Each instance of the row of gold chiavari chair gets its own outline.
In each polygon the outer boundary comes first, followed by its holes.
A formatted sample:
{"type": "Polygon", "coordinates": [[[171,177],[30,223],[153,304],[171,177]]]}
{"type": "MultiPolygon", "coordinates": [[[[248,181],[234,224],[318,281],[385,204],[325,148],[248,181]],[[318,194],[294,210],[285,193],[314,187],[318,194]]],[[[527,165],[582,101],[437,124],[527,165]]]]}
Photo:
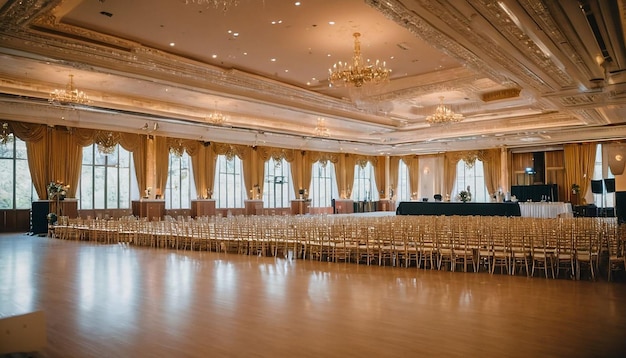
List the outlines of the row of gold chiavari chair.
{"type": "Polygon", "coordinates": [[[190,218],[181,217],[155,221],[127,217],[116,220],[80,219],[59,218],[53,234],[60,239],[88,240],[107,244],[118,243],[182,250],[202,250],[250,255],[301,258],[312,260],[386,266],[397,266],[456,271],[516,274],[524,272],[528,276],[538,274],[554,278],[564,275],[579,279],[582,272],[588,272],[592,280],[597,276],[600,253],[604,249],[608,250],[610,272],[624,267],[624,227],[619,227],[615,218],[565,218],[545,219],[512,217],[452,216],[392,216],[370,217],[322,215],[298,216],[246,216],[190,218]]]}

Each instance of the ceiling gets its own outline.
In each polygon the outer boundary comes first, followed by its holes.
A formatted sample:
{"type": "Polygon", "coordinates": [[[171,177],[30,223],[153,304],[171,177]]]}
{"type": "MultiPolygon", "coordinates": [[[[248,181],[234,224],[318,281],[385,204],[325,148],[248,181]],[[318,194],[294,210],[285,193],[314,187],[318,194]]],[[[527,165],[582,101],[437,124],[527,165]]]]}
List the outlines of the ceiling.
{"type": "Polygon", "coordinates": [[[240,0],[237,6],[223,10],[185,0],[160,1],[136,0],[0,0],[0,115],[2,119],[151,134],[219,142],[380,155],[430,154],[444,151],[495,148],[548,148],[571,142],[626,139],[626,59],[625,38],[626,0],[551,1],[533,0],[384,0],[304,0],[300,1],[240,0]],[[354,89],[329,85],[328,70],[334,63],[352,59],[354,33],[359,31],[363,58],[384,61],[393,74],[387,83],[354,89]],[[71,73],[76,86],[90,97],[87,105],[59,106],[48,103],[49,92],[65,86],[71,73]],[[425,118],[433,113],[441,98],[450,109],[464,115],[464,121],[444,126],[429,126],[425,118]],[[214,125],[206,118],[217,109],[228,117],[223,125],[214,125]],[[330,136],[320,136],[314,129],[321,117],[330,136]]]}

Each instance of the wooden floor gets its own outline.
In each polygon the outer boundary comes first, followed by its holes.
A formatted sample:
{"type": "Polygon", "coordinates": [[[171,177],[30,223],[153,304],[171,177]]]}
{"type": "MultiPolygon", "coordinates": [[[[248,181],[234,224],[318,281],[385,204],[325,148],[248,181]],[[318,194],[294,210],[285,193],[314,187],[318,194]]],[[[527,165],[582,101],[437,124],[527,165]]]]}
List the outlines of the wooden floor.
{"type": "Polygon", "coordinates": [[[129,247],[62,240],[18,234],[0,236],[0,316],[44,310],[47,324],[48,346],[38,357],[408,357],[428,356],[501,357],[624,357],[626,353],[626,283],[616,283],[543,279],[481,273],[462,273],[291,260],[212,253],[129,247]]]}

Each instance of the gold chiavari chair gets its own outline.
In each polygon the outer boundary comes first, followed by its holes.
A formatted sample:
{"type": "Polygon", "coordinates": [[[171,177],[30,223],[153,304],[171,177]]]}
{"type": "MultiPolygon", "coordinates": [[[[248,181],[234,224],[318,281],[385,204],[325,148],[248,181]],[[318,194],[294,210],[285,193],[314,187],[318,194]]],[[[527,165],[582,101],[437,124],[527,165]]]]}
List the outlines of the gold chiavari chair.
{"type": "Polygon", "coordinates": [[[584,268],[589,268],[591,279],[595,281],[595,273],[598,269],[598,261],[601,244],[595,223],[598,218],[585,218],[576,218],[577,224],[575,228],[575,242],[575,278],[579,281],[583,267],[584,268]]]}
{"type": "Polygon", "coordinates": [[[575,261],[574,238],[574,225],[575,221],[571,218],[562,217],[557,219],[556,223],[557,225],[557,241],[555,257],[556,277],[560,277],[560,272],[563,268],[567,274],[568,272],[570,278],[575,278],[575,261]]]}
{"type": "Polygon", "coordinates": [[[531,276],[534,276],[535,270],[543,270],[547,279],[548,277],[549,270],[553,279],[554,277],[554,259],[555,247],[550,244],[551,243],[550,236],[552,235],[551,220],[533,218],[529,226],[532,233],[531,242],[532,263],[531,276]]]}
{"type": "Polygon", "coordinates": [[[514,275],[523,270],[527,276],[530,276],[529,263],[532,256],[532,252],[528,234],[525,226],[528,221],[526,218],[509,218],[512,224],[508,226],[511,233],[511,245],[510,249],[511,255],[511,274],[514,275]]]}
{"type": "Polygon", "coordinates": [[[622,272],[626,271],[626,250],[625,246],[626,242],[626,224],[622,224],[618,228],[616,223],[614,223],[612,228],[609,229],[609,233],[606,238],[608,253],[608,281],[610,282],[612,279],[613,272],[622,271],[622,272]]]}

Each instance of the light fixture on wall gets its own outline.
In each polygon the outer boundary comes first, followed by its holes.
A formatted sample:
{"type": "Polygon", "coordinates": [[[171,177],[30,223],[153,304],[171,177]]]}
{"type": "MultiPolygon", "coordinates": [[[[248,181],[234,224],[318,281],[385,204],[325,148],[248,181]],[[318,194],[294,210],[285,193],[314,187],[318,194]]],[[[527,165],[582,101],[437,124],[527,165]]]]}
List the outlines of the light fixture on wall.
{"type": "Polygon", "coordinates": [[[321,137],[325,138],[330,137],[330,133],[328,129],[325,125],[325,121],[324,118],[318,118],[317,120],[317,124],[315,128],[315,136],[317,137],[321,137]]]}
{"type": "Polygon", "coordinates": [[[4,122],[0,128],[0,144],[2,145],[6,145],[11,139],[11,132],[10,132],[8,123],[4,122]]]}
{"type": "Polygon", "coordinates": [[[52,104],[60,105],[77,104],[86,104],[90,102],[86,94],[82,91],[75,88],[73,80],[73,75],[70,73],[68,82],[64,89],[57,89],[53,90],[50,94],[49,101],[52,104]]]}
{"type": "Polygon", "coordinates": [[[200,5],[207,5],[207,7],[213,7],[216,9],[220,9],[224,12],[233,7],[235,7],[239,4],[239,0],[186,0],[186,4],[192,3],[200,5]]]}
{"type": "Polygon", "coordinates": [[[119,142],[120,138],[120,134],[115,132],[97,132],[95,143],[97,144],[97,148],[99,152],[106,155],[110,155],[114,153],[116,146],[119,142]]]}
{"type": "Polygon", "coordinates": [[[359,38],[361,34],[357,32],[353,34],[354,38],[354,53],[351,63],[347,62],[336,62],[329,71],[329,80],[331,84],[336,86],[359,87],[369,84],[376,84],[386,82],[389,78],[392,69],[386,68],[386,62],[377,60],[372,63],[368,60],[364,62],[361,52],[359,38]]]}
{"type": "Polygon", "coordinates": [[[216,125],[223,125],[227,119],[225,115],[217,110],[217,102],[215,105],[215,110],[205,118],[210,123],[216,125]]]}
{"type": "Polygon", "coordinates": [[[440,99],[440,103],[436,108],[434,113],[426,118],[426,120],[431,126],[442,125],[458,122],[462,121],[464,118],[462,114],[458,114],[451,110],[451,109],[444,105],[443,101],[444,97],[442,96],[438,98],[440,99]]]}

